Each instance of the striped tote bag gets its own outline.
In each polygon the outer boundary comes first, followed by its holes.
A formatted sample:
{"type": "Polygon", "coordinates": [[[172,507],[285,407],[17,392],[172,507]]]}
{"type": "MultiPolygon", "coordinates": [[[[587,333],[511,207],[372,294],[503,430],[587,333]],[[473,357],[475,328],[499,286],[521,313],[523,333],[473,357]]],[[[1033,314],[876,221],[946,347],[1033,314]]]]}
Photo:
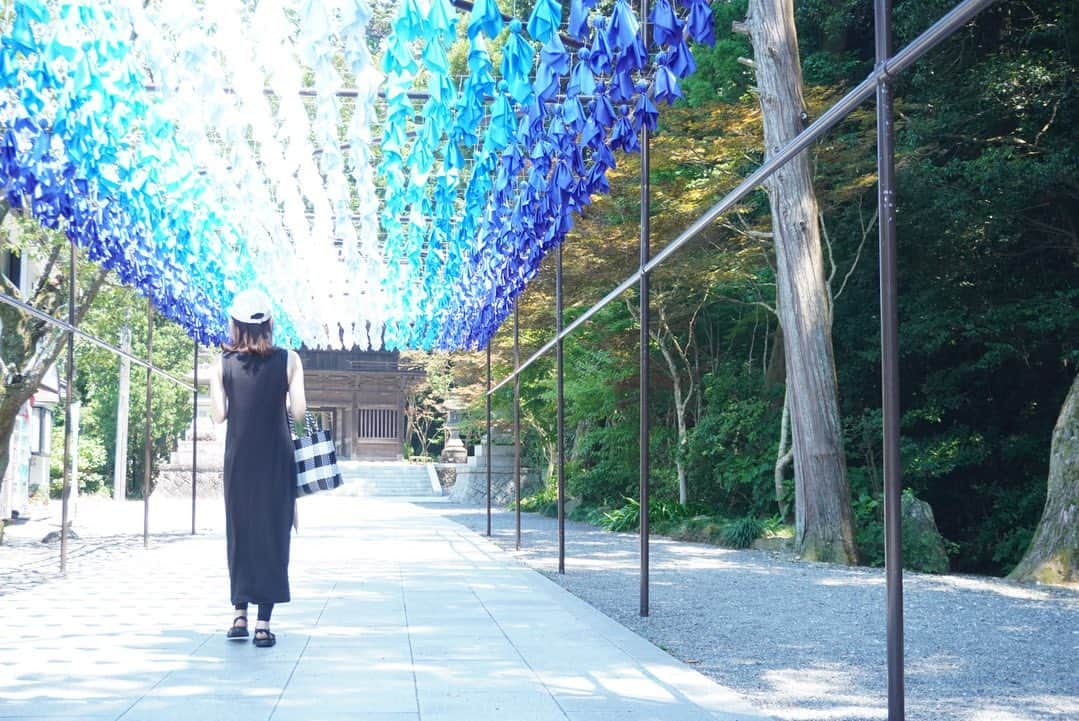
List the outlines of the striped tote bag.
{"type": "Polygon", "coordinates": [[[296,467],[297,471],[296,497],[308,495],[321,491],[332,490],[342,485],[343,480],[338,468],[335,445],[330,430],[315,429],[311,416],[305,416],[305,435],[293,440],[296,467]]]}

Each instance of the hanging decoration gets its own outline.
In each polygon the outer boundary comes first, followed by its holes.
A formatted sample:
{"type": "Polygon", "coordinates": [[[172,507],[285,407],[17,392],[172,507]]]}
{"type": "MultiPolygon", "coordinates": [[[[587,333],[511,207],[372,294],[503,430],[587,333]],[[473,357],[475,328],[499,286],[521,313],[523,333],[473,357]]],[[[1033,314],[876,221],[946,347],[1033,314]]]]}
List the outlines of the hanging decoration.
{"type": "Polygon", "coordinates": [[[260,0],[257,4],[146,2],[141,0],[16,0],[0,18],[0,191],[9,206],[32,214],[44,227],[59,230],[205,344],[228,336],[224,310],[238,290],[259,285],[273,298],[278,341],[290,346],[378,349],[481,347],[486,344],[549,252],[572,229],[573,215],[610,187],[607,177],[620,152],[638,152],[641,130],[657,128],[661,106],[682,97],[680,82],[696,69],[688,41],[714,43],[713,17],[707,0],[654,0],[647,47],[630,2],[616,0],[603,15],[592,0],[570,0],[565,26],[559,0],[538,0],[526,21],[504,17],[494,0],[477,0],[466,19],[467,74],[459,87],[453,80],[450,56],[459,17],[449,0],[399,0],[376,68],[367,31],[372,14],[366,0],[260,0]],[[500,40],[497,73],[486,44],[500,40]]]}

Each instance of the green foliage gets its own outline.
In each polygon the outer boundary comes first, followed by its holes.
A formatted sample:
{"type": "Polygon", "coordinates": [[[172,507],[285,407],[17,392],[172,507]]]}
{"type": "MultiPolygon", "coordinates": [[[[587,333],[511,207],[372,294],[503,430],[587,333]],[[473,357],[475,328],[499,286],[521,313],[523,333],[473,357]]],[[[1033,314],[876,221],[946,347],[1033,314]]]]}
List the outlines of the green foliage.
{"type": "Polygon", "coordinates": [[[632,531],[640,528],[641,520],[641,514],[640,501],[627,497],[625,505],[603,513],[604,520],[602,524],[607,530],[618,532],[632,531]]]}
{"type": "MultiPolygon", "coordinates": [[[[1035,4],[996,4],[896,80],[901,429],[904,482],[914,496],[930,504],[956,571],[1003,574],[1019,559],[1038,520],[1044,500],[1052,428],[1079,361],[1079,244],[1079,123],[1075,49],[1079,46],[1079,12],[1073,2],[1049,0],[1035,4]]],[[[773,478],[783,397],[783,358],[775,356],[776,319],[759,304],[775,307],[775,278],[771,248],[751,233],[770,230],[767,198],[756,192],[668,260],[653,276],[653,308],[667,310],[674,338],[691,352],[695,391],[687,413],[688,443],[678,447],[671,381],[653,343],[650,408],[653,512],[676,501],[675,464],[685,465],[692,514],[652,526],[682,538],[728,544],[723,533],[742,517],[765,518],[777,513],[773,478]]],[[[812,149],[815,186],[828,235],[824,271],[835,261],[833,339],[858,547],[867,564],[883,562],[880,353],[874,117],[861,108],[812,149]]],[[[738,57],[752,55],[745,37],[730,34],[731,21],[745,16],[745,2],[715,3],[717,46],[695,49],[699,72],[685,81],[686,101],[666,111],[652,145],[653,234],[658,243],[676,236],[758,164],[762,156],[758,103],[738,57]]],[[[621,301],[608,306],[566,342],[566,433],[569,494],[580,502],[569,517],[635,529],[638,480],[638,329],[621,301]]],[[[580,216],[566,246],[567,321],[625,277],[635,263],[639,213],[636,158],[619,158],[610,196],[599,199],[580,216]]],[[[871,0],[809,0],[795,4],[809,115],[816,116],[873,66],[871,0]]],[[[546,358],[522,378],[527,444],[545,455],[553,440],[553,364],[546,358]]],[[[549,260],[525,297],[522,313],[525,347],[545,339],[535,328],[550,328],[553,279],[549,260]]],[[[901,47],[953,5],[949,0],[902,0],[895,3],[896,47],[901,47]]],[[[908,567],[942,571],[938,540],[910,538],[905,552],[908,567]]],[[[503,431],[512,409],[509,392],[500,393],[495,414],[503,431]]],[[[503,372],[509,365],[505,331],[496,344],[503,372]]],[[[784,493],[793,495],[789,469],[784,493]]]]}
{"type": "Polygon", "coordinates": [[[735,0],[731,2],[712,2],[716,42],[712,47],[695,44],[691,47],[698,70],[681,82],[688,106],[699,106],[719,100],[729,102],[737,100],[745,93],[752,80],[750,70],[738,63],[738,57],[751,57],[752,53],[748,38],[733,33],[731,29],[733,21],[746,19],[747,0],[735,0]]]}
{"type": "MultiPolygon", "coordinates": [[[[663,533],[678,523],[701,513],[701,506],[682,505],[672,501],[657,499],[649,499],[649,524],[654,533],[663,533]]],[[[598,524],[612,531],[622,532],[638,530],[640,525],[640,503],[637,498],[624,497],[624,504],[613,509],[600,511],[598,524]]]]}
{"type": "Polygon", "coordinates": [[[444,440],[443,433],[446,416],[445,402],[450,392],[453,380],[451,359],[447,353],[414,353],[405,353],[401,361],[423,370],[423,379],[411,386],[405,402],[406,431],[407,435],[405,457],[429,459],[438,455],[441,451],[444,440]]]}
{"type": "MultiPolygon", "coordinates": [[[[942,535],[959,544],[953,567],[966,572],[1003,573],[1017,562],[1040,514],[1045,492],[1051,431],[1074,372],[1079,324],[1077,281],[1076,224],[1079,128],[1062,119],[1079,113],[1075,89],[1076,13],[1073,2],[993,6],[899,80],[898,152],[901,392],[904,480],[918,497],[931,503],[942,535]]],[[[879,321],[872,311],[879,301],[872,244],[835,306],[835,346],[853,489],[860,482],[869,498],[879,498],[879,321]]],[[[872,122],[856,116],[817,156],[824,209],[836,258],[853,258],[862,235],[873,184],[852,184],[847,169],[865,167],[865,134],[872,122]]],[[[872,3],[804,3],[797,10],[804,57],[830,57],[834,62],[819,79],[846,86],[860,79],[861,70],[842,68],[850,53],[869,62],[873,53],[858,30],[872,3]]],[[[910,0],[896,4],[897,43],[901,44],[926,28],[950,3],[940,0],[910,0]]],[[[869,560],[881,558],[879,526],[855,503],[860,545],[869,560]]]]}
{"type": "Polygon", "coordinates": [[[764,531],[764,523],[758,518],[751,516],[744,516],[730,523],[723,531],[723,540],[732,548],[750,548],[753,543],[764,531]]]}
{"type": "Polygon", "coordinates": [[[521,510],[528,512],[533,512],[550,517],[555,517],[557,514],[557,485],[552,483],[547,483],[538,491],[530,496],[526,496],[521,499],[521,510]]]}
{"type": "MultiPolygon", "coordinates": [[[[120,360],[110,352],[90,344],[76,343],[75,362],[76,397],[82,401],[79,449],[80,491],[93,493],[111,493],[114,474],[120,360]]],[[[146,357],[146,301],[129,289],[110,285],[102,289],[81,326],[87,331],[119,346],[121,327],[126,324],[131,328],[132,353],[138,357],[146,357]]],[[[151,416],[152,462],[151,479],[156,473],[157,467],[168,458],[178,439],[190,424],[192,411],[192,393],[167,379],[155,375],[152,380],[152,412],[151,416]]],[[[130,373],[130,398],[126,463],[128,496],[141,496],[145,458],[144,452],[146,372],[133,364],[130,373]]],[[[189,376],[193,360],[193,343],[179,327],[155,314],[153,340],[154,364],[180,378],[189,376]]],[[[53,476],[62,475],[62,467],[54,463],[53,476]]],[[[62,434],[52,448],[63,449],[62,434]]],[[[59,408],[56,417],[63,419],[59,408]]]]}
{"type": "Polygon", "coordinates": [[[686,455],[690,486],[695,490],[695,499],[732,516],[746,514],[765,515],[776,510],[773,477],[782,404],[782,387],[767,387],[760,377],[730,364],[703,379],[705,403],[701,416],[690,433],[686,455]]]}
{"type": "MultiPolygon", "coordinates": [[[[748,548],[766,529],[766,522],[752,516],[727,519],[708,511],[707,507],[697,504],[682,505],[674,502],[661,500],[649,500],[649,523],[652,534],[668,535],[681,540],[718,544],[733,548],[748,548]]],[[[612,509],[594,508],[584,514],[584,519],[613,532],[638,532],[640,525],[640,503],[636,498],[625,497],[623,504],[612,509]]]]}

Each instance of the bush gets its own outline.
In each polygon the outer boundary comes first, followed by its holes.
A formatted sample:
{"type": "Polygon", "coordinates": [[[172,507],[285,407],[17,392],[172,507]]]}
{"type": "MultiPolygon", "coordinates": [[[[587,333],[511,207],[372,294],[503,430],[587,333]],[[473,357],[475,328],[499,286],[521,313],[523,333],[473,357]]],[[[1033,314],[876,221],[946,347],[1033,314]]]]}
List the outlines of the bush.
{"type": "Polygon", "coordinates": [[[722,537],[726,545],[738,549],[751,547],[753,543],[763,532],[766,525],[756,517],[748,516],[734,520],[723,529],[722,537]]]}
{"type": "Polygon", "coordinates": [[[640,527],[640,505],[639,501],[627,497],[625,505],[603,513],[603,519],[602,526],[608,530],[616,532],[630,531],[640,527]]]}
{"type": "MultiPolygon", "coordinates": [[[[668,534],[692,517],[712,518],[706,514],[707,509],[700,504],[689,504],[683,505],[673,501],[658,499],[649,499],[649,527],[654,533],[668,534]]],[[[600,515],[599,524],[608,530],[620,532],[638,530],[640,523],[640,502],[636,499],[625,496],[626,505],[603,511],[600,515]]]]}
{"type": "Polygon", "coordinates": [[[533,512],[539,513],[545,516],[552,517],[557,516],[557,488],[556,484],[548,483],[535,494],[521,498],[521,507],[522,511],[533,512]]]}
{"type": "Polygon", "coordinates": [[[722,544],[723,519],[716,516],[705,514],[701,514],[686,518],[668,526],[662,533],[676,540],[700,543],[718,544],[722,544]]]}
{"type": "Polygon", "coordinates": [[[759,516],[775,512],[774,469],[782,404],[781,387],[766,387],[760,379],[746,376],[744,369],[725,367],[715,374],[707,375],[702,384],[706,401],[700,419],[690,432],[686,452],[686,462],[689,487],[696,498],[729,516],[746,515],[759,516]]]}
{"type": "Polygon", "coordinates": [[[604,424],[593,427],[575,441],[581,458],[567,467],[567,485],[569,493],[587,503],[606,505],[616,504],[638,485],[639,454],[638,450],[639,424],[636,415],[630,418],[619,417],[607,420],[604,424]]]}

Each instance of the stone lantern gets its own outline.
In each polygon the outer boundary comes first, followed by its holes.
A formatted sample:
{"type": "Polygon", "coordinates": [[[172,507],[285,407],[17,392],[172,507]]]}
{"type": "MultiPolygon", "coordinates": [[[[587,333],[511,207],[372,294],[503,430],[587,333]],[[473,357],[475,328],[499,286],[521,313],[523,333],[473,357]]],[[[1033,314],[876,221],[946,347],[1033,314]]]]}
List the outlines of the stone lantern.
{"type": "Polygon", "coordinates": [[[466,404],[461,396],[452,390],[444,403],[447,413],[445,424],[446,440],[440,459],[443,463],[452,463],[463,464],[468,462],[468,452],[459,435],[459,427],[466,404]]]}

